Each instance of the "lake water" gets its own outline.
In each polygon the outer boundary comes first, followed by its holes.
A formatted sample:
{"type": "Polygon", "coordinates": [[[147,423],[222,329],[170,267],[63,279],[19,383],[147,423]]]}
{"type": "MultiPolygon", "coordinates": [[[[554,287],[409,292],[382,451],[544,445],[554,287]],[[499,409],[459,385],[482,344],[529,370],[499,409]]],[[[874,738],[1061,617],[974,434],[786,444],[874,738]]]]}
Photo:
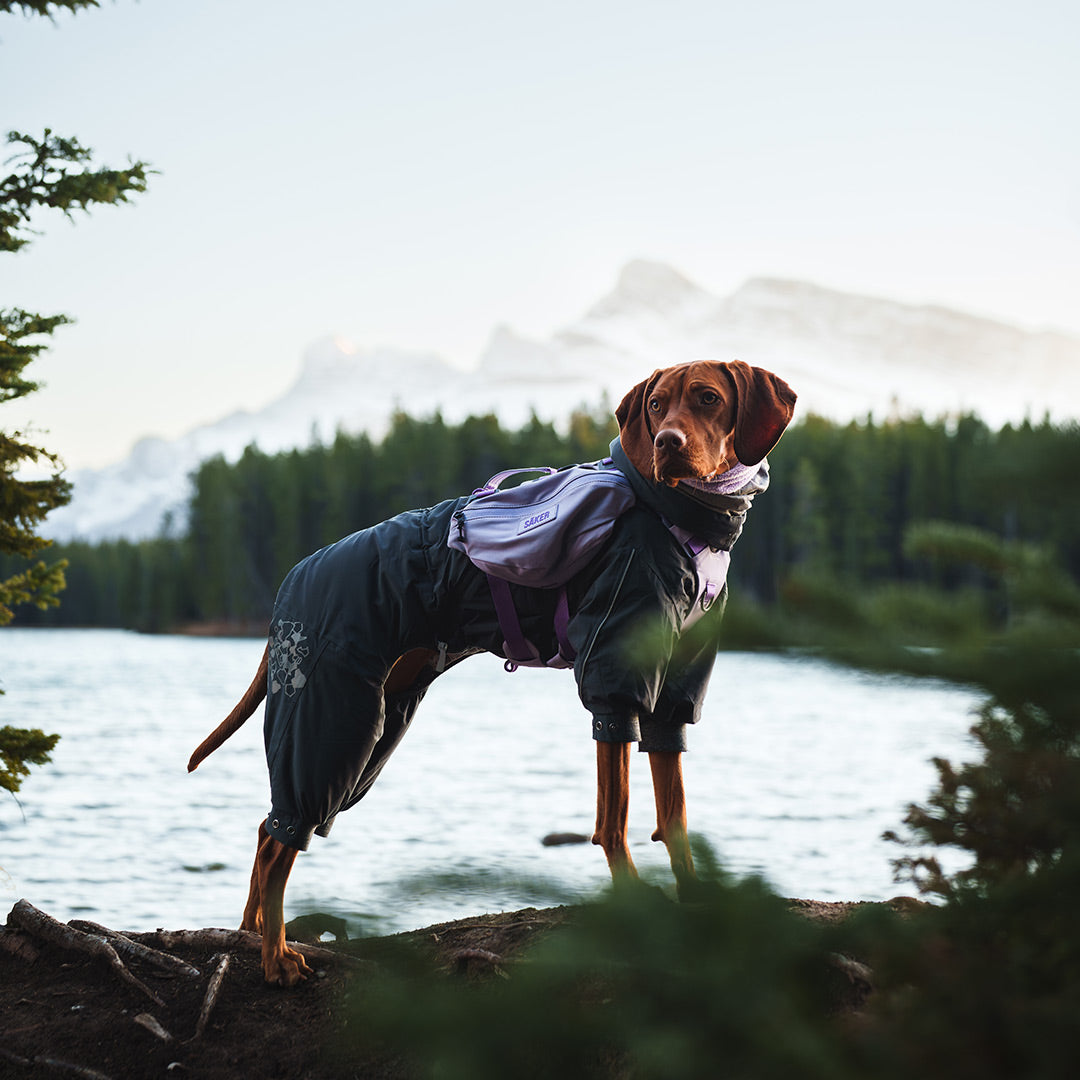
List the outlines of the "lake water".
{"type": "MultiPolygon", "coordinates": [[[[256,640],[146,636],[116,631],[17,630],[0,629],[0,723],[61,733],[52,764],[32,771],[16,801],[0,791],[0,917],[21,896],[61,919],[80,917],[131,930],[239,925],[259,826],[270,803],[259,712],[194,774],[185,773],[189,753],[233,706],[254,675],[264,644],[256,640]]],[[[286,918],[312,910],[338,913],[356,933],[386,933],[488,911],[574,901],[597,893],[609,880],[602,852],[591,844],[545,848],[540,840],[550,832],[591,833],[595,806],[595,759],[588,721],[569,672],[520,670],[510,676],[488,655],[453,668],[432,687],[409,733],[375,787],[296,863],[286,897],[286,918]]],[[[856,672],[816,659],[773,655],[721,653],[701,724],[692,729],[685,764],[691,831],[707,840],[730,872],[762,875],[784,896],[832,900],[876,900],[914,891],[893,881],[890,860],[902,852],[880,834],[900,825],[907,802],[924,800],[936,779],[931,756],[967,761],[975,755],[967,732],[981,695],[965,686],[856,672]],[[738,689],[726,694],[725,681],[737,673],[738,689]]],[[[668,883],[666,852],[649,839],[654,823],[648,764],[643,754],[632,761],[631,846],[638,869],[668,883]]]]}

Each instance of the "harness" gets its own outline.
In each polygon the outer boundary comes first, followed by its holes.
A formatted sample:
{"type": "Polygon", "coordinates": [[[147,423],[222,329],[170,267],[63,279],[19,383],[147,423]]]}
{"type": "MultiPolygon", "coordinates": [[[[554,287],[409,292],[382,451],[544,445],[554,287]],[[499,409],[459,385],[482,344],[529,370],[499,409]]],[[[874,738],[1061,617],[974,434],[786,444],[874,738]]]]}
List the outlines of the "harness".
{"type": "MultiPolygon", "coordinates": [[[[485,573],[504,640],[505,667],[510,673],[520,666],[570,668],[577,655],[567,636],[570,616],[566,584],[592,560],[609,536],[616,520],[637,502],[629,482],[610,457],[599,461],[558,470],[550,468],[508,470],[492,477],[484,486],[475,490],[467,503],[455,513],[447,544],[463,552],[485,573]],[[559,589],[553,619],[557,653],[546,659],[523,633],[509,584],[559,589]],[[514,475],[542,473],[541,477],[502,491],[499,486],[514,475]]],[[[691,612],[681,629],[686,630],[710,609],[725,585],[731,553],[710,547],[707,542],[662,518],[674,540],[694,562],[698,588],[691,612]]]]}

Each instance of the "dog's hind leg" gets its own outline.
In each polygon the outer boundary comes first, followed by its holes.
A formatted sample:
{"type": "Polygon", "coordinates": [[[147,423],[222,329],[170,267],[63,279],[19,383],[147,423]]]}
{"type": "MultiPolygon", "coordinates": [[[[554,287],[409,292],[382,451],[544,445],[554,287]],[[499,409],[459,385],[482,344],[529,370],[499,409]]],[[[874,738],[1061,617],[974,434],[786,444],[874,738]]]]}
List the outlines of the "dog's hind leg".
{"type": "Polygon", "coordinates": [[[598,784],[597,793],[597,820],[592,842],[603,848],[614,881],[637,878],[637,873],[630,855],[627,840],[629,800],[629,773],[631,744],[627,742],[609,742],[597,741],[598,784]]]}
{"type": "Polygon", "coordinates": [[[402,654],[392,666],[384,683],[384,694],[395,694],[405,692],[413,685],[424,670],[433,663],[438,655],[434,650],[418,648],[402,654]]]}
{"type": "Polygon", "coordinates": [[[261,934],[262,930],[262,916],[261,911],[262,903],[259,868],[262,849],[272,839],[265,830],[264,824],[261,820],[258,829],[258,837],[256,855],[252,870],[248,897],[245,907],[240,929],[261,934]]]}
{"type": "Polygon", "coordinates": [[[311,970],[300,954],[286,946],[283,902],[285,886],[299,850],[285,846],[267,834],[260,824],[260,835],[242,928],[262,934],[262,963],[265,982],[285,987],[293,986],[311,974],[311,970]]]}
{"type": "Polygon", "coordinates": [[[649,754],[657,816],[657,826],[651,840],[665,842],[680,897],[692,891],[697,882],[688,836],[685,791],[681,763],[681,753],[654,751],[649,754]]]}

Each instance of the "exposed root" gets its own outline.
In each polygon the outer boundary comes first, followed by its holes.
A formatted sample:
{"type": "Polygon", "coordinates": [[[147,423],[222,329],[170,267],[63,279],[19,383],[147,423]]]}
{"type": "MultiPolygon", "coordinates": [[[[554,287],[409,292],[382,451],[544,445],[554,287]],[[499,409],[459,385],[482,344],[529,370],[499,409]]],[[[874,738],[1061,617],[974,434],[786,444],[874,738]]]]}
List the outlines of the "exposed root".
{"type": "Polygon", "coordinates": [[[5,1061],[16,1066],[35,1070],[31,1075],[41,1075],[40,1069],[48,1069],[58,1073],[62,1073],[82,1078],[82,1080],[112,1080],[109,1076],[99,1071],[48,1056],[36,1056],[29,1058],[19,1055],[0,1047],[0,1061],[5,1061]]]}
{"type": "MultiPolygon", "coordinates": [[[[177,947],[206,947],[224,950],[237,949],[262,951],[262,935],[251,931],[214,928],[198,930],[180,930],[170,931],[159,928],[154,935],[143,935],[157,940],[165,950],[177,947]]],[[[308,960],[321,960],[338,962],[363,963],[358,959],[327,949],[297,941],[287,941],[287,946],[298,952],[308,960]]]]}
{"type": "Polygon", "coordinates": [[[230,958],[227,953],[222,955],[216,969],[209,982],[192,1040],[200,1039],[208,1022],[211,1013],[217,1002],[224,980],[229,968],[230,958]]]}
{"type": "Polygon", "coordinates": [[[197,968],[174,956],[149,947],[119,932],[86,920],[69,920],[68,925],[80,931],[106,938],[120,956],[145,961],[168,972],[196,979],[201,973],[197,968]]]}
{"type": "Polygon", "coordinates": [[[174,1037],[161,1024],[155,1017],[148,1013],[140,1013],[133,1018],[134,1022],[143,1027],[165,1043],[170,1043],[174,1041],[174,1037]]]}
{"type": "Polygon", "coordinates": [[[118,977],[150,998],[156,1004],[163,1007],[164,1003],[159,996],[128,970],[111,944],[103,936],[87,933],[64,924],[38,909],[25,900],[19,900],[8,915],[8,925],[14,925],[45,942],[103,959],[118,977]]]}

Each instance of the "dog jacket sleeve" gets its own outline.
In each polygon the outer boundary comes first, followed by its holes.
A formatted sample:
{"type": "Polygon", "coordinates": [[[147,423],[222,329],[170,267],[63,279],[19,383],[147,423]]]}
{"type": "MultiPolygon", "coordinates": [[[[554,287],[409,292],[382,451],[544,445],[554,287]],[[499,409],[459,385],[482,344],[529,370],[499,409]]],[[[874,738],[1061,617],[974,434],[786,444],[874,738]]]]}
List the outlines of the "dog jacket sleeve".
{"type": "Polygon", "coordinates": [[[653,512],[634,508],[618,521],[610,546],[572,604],[570,639],[578,654],[574,668],[581,700],[592,715],[592,736],[599,741],[639,741],[641,750],[685,750],[685,724],[696,722],[716,651],[716,633],[722,613],[722,600],[682,639],[679,634],[696,597],[696,579],[692,562],[674,540],[660,519],[653,512]]]}

